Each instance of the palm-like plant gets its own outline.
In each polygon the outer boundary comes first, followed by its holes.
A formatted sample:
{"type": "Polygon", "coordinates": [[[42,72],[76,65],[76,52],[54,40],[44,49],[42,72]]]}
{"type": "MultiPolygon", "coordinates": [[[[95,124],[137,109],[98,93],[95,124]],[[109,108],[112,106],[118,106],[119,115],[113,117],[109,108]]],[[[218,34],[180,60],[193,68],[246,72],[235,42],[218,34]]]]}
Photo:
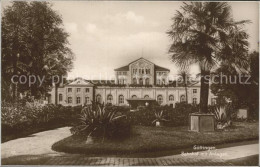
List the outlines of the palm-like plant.
{"type": "Polygon", "coordinates": [[[217,67],[220,62],[227,64],[236,68],[247,68],[248,34],[240,27],[244,24],[250,22],[246,20],[238,22],[234,21],[231,15],[231,8],[229,4],[225,2],[192,2],[188,3],[184,3],[181,7],[182,11],[177,11],[176,15],[172,19],[173,23],[170,31],[167,32],[172,39],[173,42],[169,50],[171,60],[182,68],[185,68],[192,64],[199,64],[201,72],[200,112],[207,112],[208,110],[207,106],[208,102],[209,86],[208,79],[204,76],[208,76],[213,68],[217,67]]]}
{"type": "Polygon", "coordinates": [[[82,113],[80,116],[80,124],[73,129],[72,132],[74,134],[79,134],[83,132],[87,132],[88,136],[90,136],[95,132],[102,132],[102,136],[103,140],[108,135],[107,132],[113,125],[114,122],[119,119],[123,117],[126,117],[126,115],[119,115],[117,110],[106,110],[106,107],[105,107],[98,105],[94,107],[92,106],[86,106],[82,109],[82,113]]]}
{"type": "Polygon", "coordinates": [[[156,126],[160,126],[160,124],[161,122],[166,121],[168,121],[164,118],[163,111],[159,112],[155,112],[155,120],[153,120],[152,124],[158,122],[159,124],[157,125],[156,123],[156,126]]]}

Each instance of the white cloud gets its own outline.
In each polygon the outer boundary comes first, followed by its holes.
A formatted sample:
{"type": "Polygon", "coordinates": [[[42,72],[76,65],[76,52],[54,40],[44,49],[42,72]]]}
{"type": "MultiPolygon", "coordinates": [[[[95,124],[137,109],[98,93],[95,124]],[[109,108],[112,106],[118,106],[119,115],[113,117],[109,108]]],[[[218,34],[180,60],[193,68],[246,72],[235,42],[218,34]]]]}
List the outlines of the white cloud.
{"type": "Polygon", "coordinates": [[[97,30],[97,26],[95,24],[89,23],[85,26],[85,30],[89,33],[95,33],[97,30]]]}
{"type": "Polygon", "coordinates": [[[144,23],[145,20],[143,16],[139,15],[138,15],[132,11],[129,11],[125,13],[118,13],[114,15],[106,15],[105,18],[107,20],[110,22],[114,23],[115,24],[125,24],[126,22],[130,22],[136,24],[140,24],[144,23]]]}
{"type": "Polygon", "coordinates": [[[135,22],[135,23],[140,24],[144,22],[144,17],[143,16],[139,16],[137,15],[133,12],[132,11],[128,11],[125,15],[125,17],[127,20],[135,22]]]}
{"type": "Polygon", "coordinates": [[[67,31],[72,34],[73,33],[77,33],[78,31],[78,25],[76,23],[72,22],[68,22],[64,23],[64,26],[66,30],[67,31]]]}

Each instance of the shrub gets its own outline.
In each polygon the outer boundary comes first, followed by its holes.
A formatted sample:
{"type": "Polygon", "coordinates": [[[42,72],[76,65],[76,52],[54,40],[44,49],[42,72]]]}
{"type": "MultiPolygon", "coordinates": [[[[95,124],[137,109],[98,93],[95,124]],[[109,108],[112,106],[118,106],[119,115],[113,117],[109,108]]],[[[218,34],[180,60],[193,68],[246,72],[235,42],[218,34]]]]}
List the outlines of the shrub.
{"type": "Polygon", "coordinates": [[[194,112],[198,112],[199,108],[198,109],[198,105],[194,105],[185,103],[176,103],[174,108],[168,105],[162,106],[145,107],[139,110],[134,112],[130,112],[130,119],[133,125],[135,125],[152,126],[152,122],[156,119],[155,112],[162,111],[163,111],[164,119],[168,120],[163,124],[166,126],[183,126],[188,125],[189,121],[189,114],[194,112]]]}
{"type": "Polygon", "coordinates": [[[71,129],[72,134],[78,135],[100,137],[104,140],[104,138],[109,138],[120,137],[124,136],[130,132],[130,124],[128,120],[127,119],[126,115],[122,114],[117,108],[117,107],[112,106],[108,108],[109,107],[98,105],[96,106],[85,106],[82,110],[80,117],[80,124],[79,124],[75,126],[71,129]]]}
{"type": "Polygon", "coordinates": [[[227,127],[231,125],[231,121],[232,119],[236,119],[236,111],[234,107],[231,103],[227,103],[227,104],[220,105],[216,105],[210,106],[208,107],[210,112],[213,113],[215,117],[216,123],[219,127],[223,128],[227,127]]]}
{"type": "Polygon", "coordinates": [[[169,121],[165,119],[163,113],[163,109],[161,112],[157,111],[155,111],[155,120],[153,120],[152,124],[158,122],[162,123],[160,122],[164,122],[169,121]]]}
{"type": "Polygon", "coordinates": [[[71,126],[77,122],[77,118],[80,112],[82,107],[67,107],[60,105],[48,104],[44,106],[29,105],[17,104],[8,103],[2,102],[1,111],[2,138],[2,141],[6,141],[6,140],[15,138],[19,136],[27,135],[38,132],[43,130],[47,130],[64,126],[71,126]]]}

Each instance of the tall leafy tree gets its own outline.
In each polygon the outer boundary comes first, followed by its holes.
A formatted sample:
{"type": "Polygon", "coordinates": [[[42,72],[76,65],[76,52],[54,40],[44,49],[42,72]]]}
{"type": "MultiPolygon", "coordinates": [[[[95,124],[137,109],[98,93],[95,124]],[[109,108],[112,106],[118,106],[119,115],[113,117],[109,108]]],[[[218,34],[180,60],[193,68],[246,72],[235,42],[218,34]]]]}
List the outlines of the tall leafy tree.
{"type": "Polygon", "coordinates": [[[227,98],[232,100],[233,105],[238,108],[245,108],[243,107],[249,108],[250,116],[253,117],[257,115],[259,111],[259,74],[259,53],[255,52],[249,54],[248,63],[249,61],[249,68],[243,73],[227,65],[223,64],[213,72],[220,77],[215,77],[213,82],[210,88],[213,93],[217,95],[220,102],[223,98],[227,98]]]}
{"type": "Polygon", "coordinates": [[[169,50],[171,60],[182,68],[185,68],[192,64],[198,64],[201,71],[200,110],[202,112],[208,112],[207,104],[208,105],[209,84],[207,76],[209,76],[212,69],[219,65],[220,62],[227,64],[236,68],[247,68],[248,34],[243,29],[243,24],[250,22],[246,20],[237,22],[233,20],[231,13],[231,8],[229,4],[225,2],[191,2],[189,3],[184,3],[181,7],[181,11],[177,11],[175,15],[172,19],[173,23],[170,31],[167,32],[173,41],[169,50]]]}
{"type": "MultiPolygon", "coordinates": [[[[3,80],[8,83],[13,75],[20,74],[22,72],[28,77],[32,75],[40,78],[44,78],[44,82],[41,86],[39,80],[29,87],[26,85],[22,85],[23,91],[28,91],[37,98],[46,93],[52,85],[52,76],[57,75],[61,76],[66,74],[72,68],[73,54],[70,48],[69,49],[68,34],[64,30],[62,24],[62,17],[55,11],[51,8],[51,4],[47,2],[39,2],[35,1],[29,2],[20,2],[16,1],[4,9],[2,19],[2,58],[3,80]],[[22,67],[23,70],[18,71],[22,67]]],[[[13,95],[14,99],[15,95],[13,95]]]]}
{"type": "Polygon", "coordinates": [[[15,2],[12,6],[4,10],[2,20],[2,59],[1,63],[2,67],[2,88],[1,86],[3,98],[9,98],[13,97],[14,101],[17,95],[17,84],[11,83],[11,77],[15,75],[23,74],[28,72],[28,66],[29,62],[27,58],[28,52],[25,40],[27,36],[29,36],[27,24],[26,20],[27,20],[29,16],[28,9],[29,5],[25,2],[15,2]],[[10,89],[12,92],[12,97],[10,94],[10,89]]]}

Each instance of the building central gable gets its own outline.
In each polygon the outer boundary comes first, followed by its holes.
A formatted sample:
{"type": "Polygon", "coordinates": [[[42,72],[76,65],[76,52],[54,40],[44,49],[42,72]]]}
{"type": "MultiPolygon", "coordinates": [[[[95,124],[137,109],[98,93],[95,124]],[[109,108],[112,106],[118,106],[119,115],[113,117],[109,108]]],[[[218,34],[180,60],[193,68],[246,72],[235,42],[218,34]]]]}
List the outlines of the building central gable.
{"type": "Polygon", "coordinates": [[[93,86],[93,84],[81,78],[77,78],[76,80],[68,84],[67,86],[93,86]]]}

